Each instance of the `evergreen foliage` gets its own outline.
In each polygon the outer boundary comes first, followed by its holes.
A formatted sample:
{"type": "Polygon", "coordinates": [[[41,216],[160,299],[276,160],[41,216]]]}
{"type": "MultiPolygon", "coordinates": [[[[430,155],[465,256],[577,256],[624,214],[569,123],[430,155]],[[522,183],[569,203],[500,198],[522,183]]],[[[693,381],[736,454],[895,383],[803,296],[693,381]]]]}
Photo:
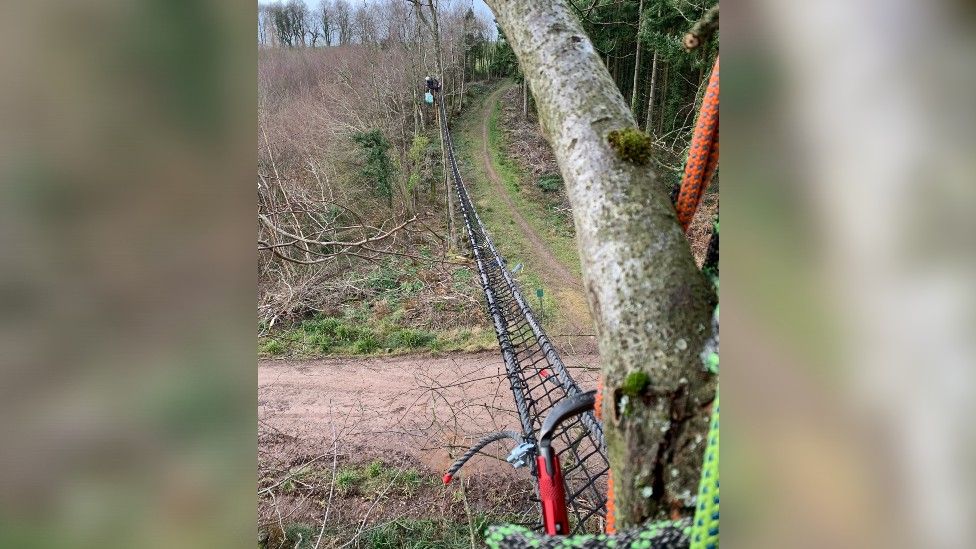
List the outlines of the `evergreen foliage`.
{"type": "Polygon", "coordinates": [[[360,170],[360,174],[366,186],[374,186],[376,193],[385,198],[392,204],[394,171],[393,165],[389,157],[388,152],[390,145],[379,130],[373,130],[366,132],[358,132],[351,137],[361,148],[364,155],[364,164],[360,170]]]}

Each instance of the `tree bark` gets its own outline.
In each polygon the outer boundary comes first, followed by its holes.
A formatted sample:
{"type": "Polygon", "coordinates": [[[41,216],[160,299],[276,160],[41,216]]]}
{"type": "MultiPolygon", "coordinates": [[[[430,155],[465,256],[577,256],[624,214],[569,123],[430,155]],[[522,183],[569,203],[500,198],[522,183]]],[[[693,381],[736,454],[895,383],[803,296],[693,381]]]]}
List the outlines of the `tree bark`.
{"type": "Polygon", "coordinates": [[[603,419],[614,482],[617,526],[623,528],[666,515],[675,507],[691,507],[696,490],[710,403],[714,396],[715,381],[703,366],[700,355],[708,333],[715,297],[693,260],[688,243],[680,228],[667,192],[648,167],[623,160],[607,142],[610,131],[636,128],[632,113],[577,19],[563,0],[528,2],[517,0],[487,0],[512,46],[535,97],[538,115],[555,153],[572,206],[588,301],[595,321],[603,367],[603,419]]]}

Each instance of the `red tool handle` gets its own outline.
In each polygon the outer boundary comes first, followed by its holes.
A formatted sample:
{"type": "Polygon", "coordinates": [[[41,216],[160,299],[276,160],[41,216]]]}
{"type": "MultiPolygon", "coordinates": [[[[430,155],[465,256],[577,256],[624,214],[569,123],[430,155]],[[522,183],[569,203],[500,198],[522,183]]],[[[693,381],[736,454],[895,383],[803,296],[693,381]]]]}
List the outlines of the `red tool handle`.
{"type": "Polygon", "coordinates": [[[540,496],[544,528],[547,535],[567,535],[569,531],[569,523],[566,505],[565,488],[558,457],[550,453],[550,464],[544,455],[537,455],[537,465],[540,496]]]}

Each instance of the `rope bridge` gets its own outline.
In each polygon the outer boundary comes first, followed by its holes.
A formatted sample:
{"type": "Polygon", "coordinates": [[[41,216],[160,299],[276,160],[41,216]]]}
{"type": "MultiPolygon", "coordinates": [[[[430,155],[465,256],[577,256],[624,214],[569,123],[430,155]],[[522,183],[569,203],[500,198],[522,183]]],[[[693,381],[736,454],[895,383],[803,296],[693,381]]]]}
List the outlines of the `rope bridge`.
{"type": "MultiPolygon", "coordinates": [[[[457,166],[452,139],[447,125],[443,94],[437,94],[447,155],[467,235],[473,251],[486,301],[502,354],[521,425],[521,442],[535,444],[543,420],[549,411],[562,400],[583,393],[568,371],[526,301],[475,210],[457,166]]],[[[559,426],[553,439],[553,446],[559,456],[566,485],[566,494],[573,532],[600,531],[606,512],[606,480],[609,469],[602,427],[592,412],[586,412],[559,426]]],[[[532,462],[532,475],[538,475],[532,462]]]]}

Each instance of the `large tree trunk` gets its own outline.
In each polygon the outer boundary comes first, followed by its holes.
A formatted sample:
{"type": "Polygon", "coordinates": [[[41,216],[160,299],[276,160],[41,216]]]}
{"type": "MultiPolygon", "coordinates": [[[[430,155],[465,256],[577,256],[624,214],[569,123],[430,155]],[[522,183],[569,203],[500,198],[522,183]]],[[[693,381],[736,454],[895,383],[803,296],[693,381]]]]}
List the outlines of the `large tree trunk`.
{"type": "Polygon", "coordinates": [[[603,369],[603,419],[614,482],[617,525],[623,528],[665,515],[674,507],[690,507],[695,496],[708,421],[708,404],[714,397],[715,379],[704,369],[700,356],[708,332],[715,296],[696,267],[666,190],[648,167],[623,160],[607,142],[610,131],[635,129],[635,119],[574,14],[562,0],[527,2],[516,0],[487,0],[515,51],[534,96],[540,121],[555,152],[572,206],[589,305],[595,320],[603,369]]]}

